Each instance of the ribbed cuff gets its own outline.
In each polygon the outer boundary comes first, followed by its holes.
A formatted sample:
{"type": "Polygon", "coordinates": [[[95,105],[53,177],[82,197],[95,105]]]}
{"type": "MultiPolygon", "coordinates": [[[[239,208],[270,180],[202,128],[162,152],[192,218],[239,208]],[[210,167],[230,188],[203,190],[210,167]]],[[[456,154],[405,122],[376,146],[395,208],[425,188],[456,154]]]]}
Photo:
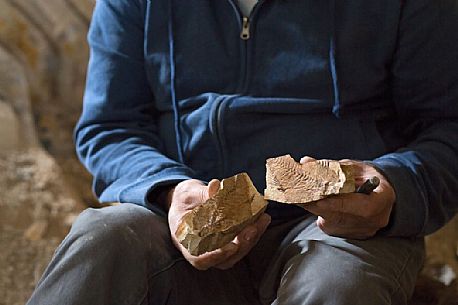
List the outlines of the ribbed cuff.
{"type": "Polygon", "coordinates": [[[385,176],[394,189],[396,196],[396,201],[393,207],[388,226],[379,231],[378,234],[386,236],[407,237],[411,237],[421,235],[427,218],[427,210],[425,206],[425,195],[423,191],[418,189],[416,180],[411,168],[407,164],[403,164],[402,159],[389,155],[383,157],[367,163],[375,167],[381,173],[385,176]]]}

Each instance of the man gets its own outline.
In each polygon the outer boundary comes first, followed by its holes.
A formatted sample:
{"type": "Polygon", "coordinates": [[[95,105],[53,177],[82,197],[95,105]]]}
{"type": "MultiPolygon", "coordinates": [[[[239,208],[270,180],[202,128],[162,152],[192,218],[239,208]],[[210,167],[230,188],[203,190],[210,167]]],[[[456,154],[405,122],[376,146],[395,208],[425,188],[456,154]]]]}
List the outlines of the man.
{"type": "Polygon", "coordinates": [[[257,1],[213,0],[172,1],[98,0],[89,35],[91,51],[83,114],[75,132],[78,155],[94,176],[94,189],[101,202],[122,202],[120,206],[83,211],[54,257],[28,304],[407,304],[424,257],[422,236],[438,229],[456,213],[458,186],[458,4],[455,0],[317,1],[265,0],[257,1]],[[174,233],[181,216],[216,192],[219,179],[244,171],[250,175],[259,191],[265,188],[265,159],[289,153],[296,158],[346,159],[356,166],[358,183],[375,174],[382,182],[372,194],[345,194],[311,204],[306,209],[270,202],[267,212],[225,247],[195,258],[176,242],[174,233]]]}

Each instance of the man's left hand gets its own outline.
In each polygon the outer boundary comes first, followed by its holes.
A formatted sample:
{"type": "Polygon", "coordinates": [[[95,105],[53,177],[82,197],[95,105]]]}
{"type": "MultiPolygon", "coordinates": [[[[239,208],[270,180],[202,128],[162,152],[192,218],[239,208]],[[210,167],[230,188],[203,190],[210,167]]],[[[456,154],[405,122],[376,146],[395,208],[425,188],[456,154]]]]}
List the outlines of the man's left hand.
{"type": "MultiPolygon", "coordinates": [[[[362,162],[349,160],[340,160],[341,164],[349,164],[354,166],[354,171],[356,187],[360,186],[368,179],[376,175],[380,180],[379,186],[369,195],[357,193],[342,194],[333,196],[311,203],[304,205],[305,209],[318,216],[317,224],[320,229],[329,235],[355,239],[366,239],[375,235],[378,230],[388,225],[392,209],[396,198],[394,190],[386,178],[373,167],[368,164],[362,162]]],[[[307,157],[301,158],[301,164],[315,159],[307,157]]]]}

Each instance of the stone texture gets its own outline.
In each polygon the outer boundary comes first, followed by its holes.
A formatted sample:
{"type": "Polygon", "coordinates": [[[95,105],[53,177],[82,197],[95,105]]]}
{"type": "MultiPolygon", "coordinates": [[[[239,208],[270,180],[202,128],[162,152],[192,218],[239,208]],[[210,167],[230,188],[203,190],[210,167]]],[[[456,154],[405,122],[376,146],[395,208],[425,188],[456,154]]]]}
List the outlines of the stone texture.
{"type": "MultiPolygon", "coordinates": [[[[24,68],[21,61],[15,56],[10,53],[0,45],[0,101],[2,104],[2,115],[7,121],[0,122],[4,133],[13,132],[8,137],[15,137],[15,144],[13,148],[17,148],[25,146],[30,147],[38,146],[38,140],[32,113],[29,86],[29,82],[24,68]],[[11,124],[11,126],[5,126],[11,124]]],[[[6,135],[1,142],[6,141],[6,135]]]]}
{"type": "Polygon", "coordinates": [[[56,247],[66,233],[73,219],[86,205],[96,203],[91,194],[89,177],[76,159],[72,139],[72,130],[80,111],[88,54],[88,49],[85,40],[94,1],[86,0],[0,0],[0,233],[0,305],[24,304],[49,261],[56,247]],[[40,147],[46,147],[46,152],[40,147]]]}
{"type": "Polygon", "coordinates": [[[309,162],[302,164],[297,162],[289,155],[279,157],[266,160],[266,181],[265,198],[269,200],[273,200],[278,202],[294,204],[304,204],[322,199],[328,196],[337,194],[355,192],[355,183],[351,166],[347,165],[343,165],[336,161],[330,160],[320,160],[309,162]]]}
{"type": "Polygon", "coordinates": [[[245,172],[222,180],[220,189],[215,195],[204,203],[198,206],[184,216],[176,232],[176,236],[179,241],[191,254],[196,256],[211,251],[218,249],[232,241],[244,228],[255,221],[262,213],[265,210],[267,203],[262,196],[257,191],[249,177],[245,172]]]}
{"type": "Polygon", "coordinates": [[[18,119],[12,108],[4,102],[0,100],[0,151],[4,151],[3,152],[19,148],[19,124],[18,119]]]}
{"type": "Polygon", "coordinates": [[[90,190],[90,177],[76,159],[72,139],[72,130],[80,113],[88,55],[86,36],[94,0],[75,1],[63,0],[0,0],[0,98],[6,103],[10,104],[17,116],[22,130],[20,137],[24,147],[43,145],[57,160],[64,169],[64,177],[78,189],[83,199],[93,205],[97,204],[90,190]]]}
{"type": "Polygon", "coordinates": [[[78,214],[83,208],[83,204],[78,199],[62,177],[62,170],[48,153],[38,148],[21,151],[16,151],[0,157],[0,260],[0,305],[21,305],[25,303],[49,261],[56,247],[68,231],[70,223],[67,222],[67,217],[78,214]]]}

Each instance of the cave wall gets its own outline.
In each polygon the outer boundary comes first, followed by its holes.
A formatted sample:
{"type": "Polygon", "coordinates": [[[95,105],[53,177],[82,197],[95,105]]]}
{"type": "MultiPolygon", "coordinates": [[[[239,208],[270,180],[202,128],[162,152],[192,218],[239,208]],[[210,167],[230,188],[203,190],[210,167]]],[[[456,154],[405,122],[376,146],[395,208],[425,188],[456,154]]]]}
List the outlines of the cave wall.
{"type": "Polygon", "coordinates": [[[88,56],[88,49],[86,41],[86,35],[91,16],[94,0],[0,0],[0,107],[5,119],[0,121],[0,134],[4,140],[0,141],[2,151],[9,149],[42,146],[51,154],[64,169],[64,174],[80,195],[82,200],[91,204],[96,204],[89,187],[90,179],[75,157],[72,139],[72,131],[81,110],[82,100],[88,56]]]}
{"type": "Polygon", "coordinates": [[[96,205],[90,189],[90,178],[76,158],[72,141],[72,130],[81,110],[88,54],[86,36],[94,2],[90,0],[0,0],[0,305],[21,305],[25,303],[49,261],[55,249],[67,232],[75,217],[88,205],[96,205]]]}

